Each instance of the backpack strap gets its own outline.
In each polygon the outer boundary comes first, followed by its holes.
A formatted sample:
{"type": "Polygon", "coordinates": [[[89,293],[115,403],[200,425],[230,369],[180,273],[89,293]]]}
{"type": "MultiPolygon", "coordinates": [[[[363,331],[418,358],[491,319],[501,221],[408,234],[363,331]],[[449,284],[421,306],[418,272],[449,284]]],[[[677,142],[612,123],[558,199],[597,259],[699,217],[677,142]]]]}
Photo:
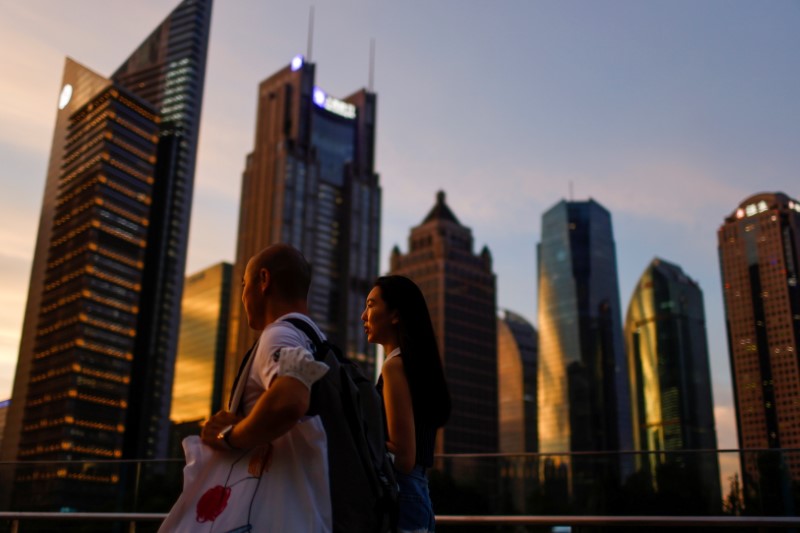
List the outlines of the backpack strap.
{"type": "Polygon", "coordinates": [[[325,344],[321,339],[315,330],[307,321],[297,318],[288,318],[283,320],[289,323],[305,334],[314,345],[315,349],[315,353],[314,356],[317,361],[323,361],[325,354],[325,344]]]}
{"type": "MultiPolygon", "coordinates": [[[[317,361],[324,362],[325,356],[328,350],[329,344],[321,339],[313,327],[305,320],[297,318],[287,318],[283,320],[290,324],[305,334],[314,345],[315,351],[314,356],[317,361]]],[[[320,409],[318,395],[313,393],[317,390],[317,382],[311,386],[309,407],[306,413],[307,416],[313,416],[320,413],[320,409]]]]}

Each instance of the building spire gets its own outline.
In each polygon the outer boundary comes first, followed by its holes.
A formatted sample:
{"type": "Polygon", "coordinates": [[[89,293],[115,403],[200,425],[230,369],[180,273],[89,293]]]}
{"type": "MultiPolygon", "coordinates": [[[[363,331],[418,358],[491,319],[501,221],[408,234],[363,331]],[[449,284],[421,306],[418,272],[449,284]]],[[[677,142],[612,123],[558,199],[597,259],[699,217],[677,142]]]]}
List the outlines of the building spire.
{"type": "Polygon", "coordinates": [[[375,40],[373,37],[370,41],[370,50],[369,65],[368,86],[368,90],[370,93],[374,92],[374,81],[375,59],[375,40]]]}
{"type": "Polygon", "coordinates": [[[315,8],[312,4],[309,11],[309,21],[308,34],[307,47],[306,60],[311,63],[312,60],[313,37],[314,23],[314,16],[315,8]]]}

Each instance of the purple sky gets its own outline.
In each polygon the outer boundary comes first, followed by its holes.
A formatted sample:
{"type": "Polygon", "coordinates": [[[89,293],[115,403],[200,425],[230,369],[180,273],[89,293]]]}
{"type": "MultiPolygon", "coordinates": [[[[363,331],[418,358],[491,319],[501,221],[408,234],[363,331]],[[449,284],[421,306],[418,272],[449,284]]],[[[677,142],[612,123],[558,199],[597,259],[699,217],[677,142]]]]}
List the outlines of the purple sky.
{"type": "MultiPolygon", "coordinates": [[[[736,447],[715,231],[744,198],[761,191],[781,191],[798,198],[800,153],[800,3],[788,1],[746,2],[740,0],[612,1],[449,0],[385,2],[351,1],[317,3],[312,60],[317,63],[317,83],[334,96],[344,97],[368,83],[369,39],[376,38],[375,90],[378,94],[377,166],[384,193],[381,264],[386,269],[390,247],[398,243],[405,252],[409,228],[422,220],[441,188],[459,219],[473,229],[477,251],[486,243],[491,250],[498,279],[498,306],[516,311],[537,325],[536,250],[542,213],[574,190],[574,200],[593,198],[612,212],[617,247],[623,317],[639,276],[655,255],[680,265],[704,290],[719,442],[722,448],[736,447]]],[[[0,0],[0,173],[0,400],[10,395],[63,62],[66,54],[101,74],[109,75],[165,16],[177,1],[0,0]]],[[[187,271],[191,273],[219,261],[233,259],[241,172],[246,154],[252,149],[257,83],[307,50],[308,2],[239,0],[216,2],[213,18],[187,271]]]]}

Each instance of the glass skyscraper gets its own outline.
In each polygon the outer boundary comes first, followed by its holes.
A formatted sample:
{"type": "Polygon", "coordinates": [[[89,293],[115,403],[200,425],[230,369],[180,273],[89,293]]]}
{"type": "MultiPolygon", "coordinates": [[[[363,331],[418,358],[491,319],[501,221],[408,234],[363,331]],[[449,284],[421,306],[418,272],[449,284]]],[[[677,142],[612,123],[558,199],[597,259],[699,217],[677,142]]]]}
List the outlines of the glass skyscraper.
{"type": "MultiPolygon", "coordinates": [[[[297,55],[292,62],[259,85],[254,150],[247,156],[242,183],[238,240],[233,279],[241,280],[249,258],[273,243],[290,244],[301,250],[312,265],[312,282],[309,297],[309,313],[330,339],[338,345],[369,374],[374,371],[374,348],[367,343],[359,316],[378,271],[381,193],[374,167],[375,154],[376,94],[362,89],[343,99],[334,98],[315,84],[315,66],[297,55]]],[[[230,390],[241,359],[258,334],[249,329],[238,291],[234,291],[231,300],[231,327],[225,379],[226,396],[230,390]]]]}
{"type": "MultiPolygon", "coordinates": [[[[3,460],[57,460],[162,457],[166,455],[169,407],[197,141],[212,0],[184,0],[110,79],[102,77],[70,59],[66,60],[49,163],[15,380],[2,449],[3,460]]],[[[15,500],[49,509],[57,501],[62,508],[73,509],[90,503],[92,491],[103,495],[103,485],[120,481],[114,474],[61,470],[19,473],[14,484],[15,500]],[[49,490],[36,489],[25,499],[25,476],[50,482],[49,490]]]]}
{"type": "MultiPolygon", "coordinates": [[[[680,266],[655,258],[640,277],[630,302],[625,325],[625,336],[630,377],[635,450],[648,452],[694,450],[713,450],[708,454],[696,453],[682,455],[683,474],[694,483],[702,486],[694,500],[705,503],[705,512],[718,512],[721,499],[716,435],[702,291],[696,282],[684,274],[680,266]]],[[[658,483],[659,468],[668,459],[662,454],[639,455],[641,471],[648,474],[654,486],[658,483]]]]}
{"type": "Polygon", "coordinates": [[[183,295],[181,324],[170,418],[175,423],[204,420],[223,407],[221,403],[222,373],[227,342],[231,288],[232,265],[224,262],[205,269],[186,278],[183,295]]]}
{"type": "MultiPolygon", "coordinates": [[[[610,213],[593,199],[585,202],[561,201],[542,216],[541,241],[538,248],[539,377],[538,381],[539,451],[543,453],[632,450],[632,442],[629,387],[622,335],[615,250],[610,213]]],[[[571,479],[604,479],[595,473],[582,474],[573,464],[571,479]]],[[[554,464],[548,469],[560,471],[554,464]]]]}
{"type": "MultiPolygon", "coordinates": [[[[743,449],[795,449],[800,447],[800,364],[797,359],[800,348],[800,288],[798,284],[800,265],[800,202],[782,193],[760,193],[747,198],[728,216],[718,231],[718,248],[721,270],[731,370],[733,379],[739,446],[743,449]]],[[[778,493],[779,483],[769,480],[768,472],[787,471],[796,483],[800,478],[800,455],[788,454],[779,463],[777,454],[763,454],[750,453],[742,455],[742,468],[746,499],[756,497],[751,491],[760,485],[760,500],[769,499],[772,512],[780,513],[790,508],[779,504],[789,489],[784,487],[782,495],[778,493]],[[775,460],[775,464],[769,464],[769,456],[775,460]]]]}
{"type": "Polygon", "coordinates": [[[521,316],[506,309],[497,320],[498,348],[499,453],[538,452],[537,404],[537,373],[538,337],[535,328],[521,316]]]}
{"type": "Polygon", "coordinates": [[[181,321],[170,414],[171,426],[169,457],[183,457],[181,442],[186,436],[199,434],[202,423],[213,414],[226,406],[222,402],[223,375],[228,336],[230,302],[232,287],[232,264],[222,262],[187,277],[184,286],[181,310],[181,321]]]}

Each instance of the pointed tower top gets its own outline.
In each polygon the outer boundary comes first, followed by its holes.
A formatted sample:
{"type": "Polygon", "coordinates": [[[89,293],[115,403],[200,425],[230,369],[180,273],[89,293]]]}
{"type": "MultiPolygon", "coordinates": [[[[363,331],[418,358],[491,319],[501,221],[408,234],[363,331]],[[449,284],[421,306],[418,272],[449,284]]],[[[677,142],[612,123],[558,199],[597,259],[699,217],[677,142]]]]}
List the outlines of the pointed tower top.
{"type": "Polygon", "coordinates": [[[441,190],[436,193],[436,204],[425,218],[423,224],[436,220],[447,220],[460,225],[459,221],[445,202],[446,195],[444,191],[441,190]]]}

